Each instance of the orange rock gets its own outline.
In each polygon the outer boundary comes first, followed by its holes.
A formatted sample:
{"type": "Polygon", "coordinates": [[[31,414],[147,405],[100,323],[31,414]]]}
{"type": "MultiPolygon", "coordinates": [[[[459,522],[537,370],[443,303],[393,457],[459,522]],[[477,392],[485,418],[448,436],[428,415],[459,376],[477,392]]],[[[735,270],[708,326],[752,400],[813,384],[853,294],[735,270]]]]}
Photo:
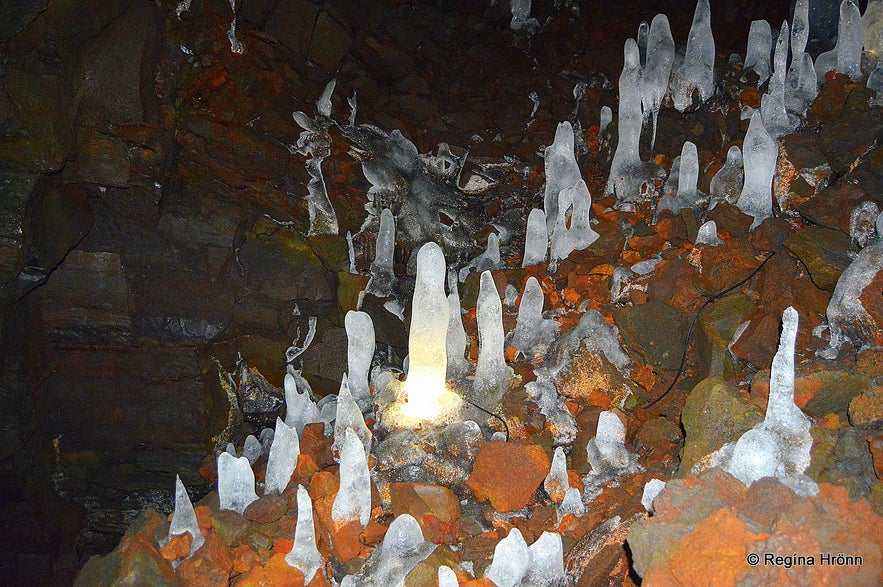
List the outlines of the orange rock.
{"type": "Polygon", "coordinates": [[[569,487],[578,489],[582,493],[584,489],[584,485],[582,480],[580,476],[576,471],[572,470],[567,470],[567,475],[568,473],[569,487]]]}
{"type": "Polygon", "coordinates": [[[612,400],[607,394],[602,392],[598,390],[592,390],[590,394],[588,399],[589,405],[598,406],[605,410],[609,409],[612,405],[612,400]]]}
{"type": "Polygon", "coordinates": [[[426,540],[439,544],[454,544],[458,542],[460,532],[459,519],[461,514],[459,500],[451,490],[440,486],[415,483],[391,483],[389,488],[392,513],[396,516],[406,513],[414,517],[420,525],[426,540]]]}
{"type": "Polygon", "coordinates": [[[182,562],[177,570],[178,575],[183,578],[187,586],[202,587],[210,587],[227,584],[233,569],[233,554],[230,548],[224,544],[215,532],[208,532],[205,536],[205,543],[196,551],[192,557],[182,562]]]}
{"type": "Polygon", "coordinates": [[[360,535],[363,531],[358,520],[342,524],[339,524],[332,519],[331,512],[334,496],[330,495],[314,501],[314,513],[331,546],[331,553],[340,563],[345,563],[358,556],[361,549],[360,535]]]}
{"type": "Polygon", "coordinates": [[[321,471],[312,477],[309,489],[310,496],[314,501],[326,497],[335,495],[339,488],[339,479],[335,474],[329,471],[321,471]]]}
{"type": "Polygon", "coordinates": [[[494,441],[484,443],[477,454],[472,473],[467,482],[467,486],[471,489],[478,499],[490,501],[492,507],[498,512],[505,512],[521,509],[530,502],[535,491],[549,473],[551,463],[545,451],[538,445],[494,441]]]}
{"type": "Polygon", "coordinates": [[[507,345],[504,349],[505,358],[507,362],[511,363],[516,361],[515,360],[519,349],[507,345]]]}
{"type": "Polygon", "coordinates": [[[333,440],[324,436],[324,423],[312,423],[305,426],[302,433],[300,443],[300,455],[309,455],[320,469],[328,466],[333,463],[331,448],[333,440]]]}
{"type": "Polygon", "coordinates": [[[192,543],[192,536],[188,532],[183,534],[173,535],[168,543],[159,550],[163,558],[170,561],[185,557],[189,554],[192,543]]]}
{"type": "Polygon", "coordinates": [[[285,561],[285,554],[277,552],[264,566],[252,569],[236,578],[233,584],[237,587],[304,587],[304,578],[301,571],[288,565],[285,561]]]}
{"type": "Polygon", "coordinates": [[[565,299],[572,304],[575,305],[580,304],[581,296],[577,290],[573,288],[564,288],[563,293],[565,299]]]}
{"type": "MultiPolygon", "coordinates": [[[[241,544],[232,550],[233,560],[233,574],[240,574],[245,573],[256,567],[263,565],[264,561],[259,554],[254,551],[251,547],[246,544],[241,544]]],[[[289,548],[286,552],[290,551],[290,545],[289,548]]]]}
{"type": "Polygon", "coordinates": [[[308,481],[319,469],[318,465],[310,454],[301,453],[298,457],[298,459],[294,474],[300,481],[308,481]]]}
{"type": "Polygon", "coordinates": [[[207,532],[212,527],[211,518],[211,511],[209,507],[205,506],[194,506],[195,513],[197,520],[198,526],[203,533],[207,532]]]}
{"type": "Polygon", "coordinates": [[[630,378],[637,383],[644,389],[648,391],[651,390],[656,383],[658,379],[650,366],[639,363],[634,363],[630,372],[630,378]]]}
{"type": "Polygon", "coordinates": [[[758,92],[756,88],[752,87],[747,87],[741,92],[740,97],[742,104],[756,108],[760,107],[760,97],[758,92]]]}
{"type": "Polygon", "coordinates": [[[371,519],[366,527],[362,532],[360,536],[360,540],[363,544],[374,545],[379,544],[382,540],[388,528],[374,519],[371,519]]]}

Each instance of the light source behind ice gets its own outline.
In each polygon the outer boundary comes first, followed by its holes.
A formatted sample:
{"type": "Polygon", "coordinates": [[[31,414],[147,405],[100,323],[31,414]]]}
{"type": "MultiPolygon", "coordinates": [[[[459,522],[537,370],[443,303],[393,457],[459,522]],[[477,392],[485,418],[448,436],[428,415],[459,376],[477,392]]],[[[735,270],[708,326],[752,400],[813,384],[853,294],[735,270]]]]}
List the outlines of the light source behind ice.
{"type": "Polygon", "coordinates": [[[255,490],[255,480],[253,472],[247,458],[243,457],[237,458],[227,452],[223,452],[218,455],[217,463],[218,471],[218,490],[220,509],[234,510],[241,515],[248,505],[258,499],[255,490]]]}
{"type": "Polygon", "coordinates": [[[347,428],[345,432],[345,439],[340,454],[340,486],[332,505],[332,520],[339,524],[357,520],[364,529],[370,519],[371,505],[371,495],[370,478],[365,450],[361,441],[351,428],[347,428]]]}
{"type": "Polygon", "coordinates": [[[745,174],[745,179],[742,191],[736,205],[745,213],[754,217],[751,227],[752,231],[756,227],[765,219],[772,216],[772,200],[771,191],[778,153],[778,144],[767,132],[760,112],[755,112],[752,116],[743,144],[743,154],[745,174]]]}
{"type": "Polygon", "coordinates": [[[349,310],[345,316],[345,327],[347,335],[347,350],[348,364],[347,379],[349,383],[349,390],[361,408],[367,408],[371,401],[368,379],[368,375],[375,350],[375,334],[373,322],[369,314],[359,311],[349,310]]]}
{"type": "Polygon", "coordinates": [[[283,492],[286,488],[297,463],[300,452],[298,433],[295,427],[291,427],[277,417],[273,440],[270,449],[266,470],[264,495],[283,492]]]}
{"type": "Polygon", "coordinates": [[[297,491],[297,519],[293,546],[290,552],[286,555],[285,560],[288,565],[301,571],[304,576],[304,584],[308,584],[312,580],[316,573],[324,564],[322,556],[317,549],[316,542],[312,502],[307,490],[300,484],[297,491]]]}
{"type": "Polygon", "coordinates": [[[498,542],[495,547],[492,561],[485,573],[485,578],[493,582],[496,587],[514,587],[520,584],[528,569],[530,562],[530,553],[521,533],[517,528],[512,528],[507,536],[498,542]]]}
{"type": "Polygon", "coordinates": [[[190,533],[192,540],[189,552],[187,558],[191,556],[204,544],[205,540],[204,536],[199,528],[194,508],[186,489],[183,484],[178,475],[176,475],[175,506],[168,534],[166,538],[161,542],[161,546],[168,544],[172,537],[186,533],[190,533]]]}

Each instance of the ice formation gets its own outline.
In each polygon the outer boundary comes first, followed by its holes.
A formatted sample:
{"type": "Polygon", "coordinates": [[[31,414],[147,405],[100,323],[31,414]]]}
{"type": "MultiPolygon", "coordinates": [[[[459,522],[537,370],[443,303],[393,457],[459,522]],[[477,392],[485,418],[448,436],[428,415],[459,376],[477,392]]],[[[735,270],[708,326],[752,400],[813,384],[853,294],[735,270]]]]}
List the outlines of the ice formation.
{"type": "Polygon", "coordinates": [[[284,379],[284,384],[286,408],[285,423],[294,427],[300,435],[307,424],[320,421],[320,414],[315,402],[310,398],[309,385],[297,370],[291,369],[291,372],[287,373],[284,379]]]}
{"type": "Polygon", "coordinates": [[[647,50],[647,61],[640,78],[641,93],[644,116],[652,116],[651,150],[654,150],[658,115],[663,99],[668,92],[669,82],[675,55],[675,46],[667,16],[663,14],[657,14],[651,22],[649,32],[647,50]]]}
{"type": "Polygon", "coordinates": [[[458,587],[459,583],[455,572],[449,567],[445,565],[441,565],[438,569],[437,579],[438,581],[438,587],[458,587]]]}
{"type": "Polygon", "coordinates": [[[304,576],[304,584],[308,584],[313,578],[318,570],[324,566],[324,561],[317,547],[313,515],[312,501],[307,490],[300,484],[297,491],[297,519],[293,546],[284,559],[288,565],[301,571],[304,576]]]}
{"type": "Polygon", "coordinates": [[[218,490],[220,509],[232,510],[241,514],[249,504],[258,499],[255,490],[255,480],[253,472],[247,458],[243,457],[237,458],[227,452],[223,452],[218,455],[217,461],[218,477],[218,490]]]}
{"type": "Polygon", "coordinates": [[[348,383],[348,377],[344,375],[341,384],[336,404],[336,414],[334,428],[334,439],[332,448],[335,453],[341,454],[346,440],[346,433],[350,430],[354,432],[362,443],[366,455],[370,452],[373,436],[366,424],[361,410],[351,393],[348,383]]]}
{"type": "MultiPolygon", "coordinates": [[[[619,81],[618,141],[610,168],[610,172],[605,190],[606,194],[615,193],[618,207],[626,209],[644,200],[644,185],[660,176],[660,169],[651,162],[645,163],[640,159],[639,144],[643,120],[642,107],[642,71],[639,59],[638,47],[634,39],[627,39],[624,48],[624,66],[619,81]]],[[[549,221],[547,211],[547,226],[549,221]]]]}
{"type": "Polygon", "coordinates": [[[499,269],[502,265],[499,246],[499,239],[498,235],[494,233],[490,233],[487,238],[486,250],[477,257],[464,266],[459,273],[459,278],[461,282],[465,280],[471,271],[482,272],[488,270],[494,270],[499,269]]]}
{"type": "Polygon", "coordinates": [[[555,449],[551,465],[550,471],[544,481],[543,486],[546,492],[555,503],[560,503],[563,499],[566,492],[570,487],[567,471],[566,458],[563,447],[560,446],[555,449]]]}
{"type": "Polygon", "coordinates": [[[584,181],[580,179],[572,187],[562,190],[559,194],[559,203],[558,218],[551,239],[551,263],[554,264],[558,260],[566,258],[572,251],[585,249],[596,241],[600,236],[591,226],[591,195],[584,181]],[[567,206],[572,206],[572,211],[569,229],[566,225],[565,217],[567,210],[563,203],[567,206]]]}
{"type": "Polygon", "coordinates": [[[393,267],[393,261],[395,242],[395,217],[388,208],[384,208],[380,216],[379,225],[375,249],[375,259],[370,266],[371,277],[366,289],[367,292],[381,298],[389,295],[391,287],[395,279],[393,267]]]}
{"type": "Polygon", "coordinates": [[[779,347],[773,359],[770,377],[770,389],[766,415],[762,422],[742,435],[732,448],[732,455],[724,469],[748,486],[762,477],[774,476],[803,496],[817,493],[818,489],[815,483],[804,474],[810,463],[811,458],[812,438],[810,434],[810,419],[794,404],[794,350],[798,324],[798,313],[790,306],[783,313],[781,334],[779,347]]]}
{"type": "Polygon", "coordinates": [[[600,111],[599,132],[598,134],[602,139],[606,141],[606,132],[609,125],[612,121],[612,110],[608,105],[603,105],[600,111]]]}
{"type": "Polygon", "coordinates": [[[332,520],[340,524],[356,521],[364,528],[370,519],[371,507],[371,492],[370,477],[366,455],[363,444],[357,435],[350,427],[345,430],[345,439],[340,454],[340,487],[334,499],[331,512],[332,520]]]}
{"type": "Polygon", "coordinates": [[[653,502],[666,486],[666,482],[659,479],[651,479],[645,483],[643,490],[641,502],[643,506],[648,513],[654,513],[653,502]]]}
{"type": "Polygon", "coordinates": [[[559,215],[559,193],[564,189],[569,188],[582,179],[575,155],[573,127],[569,121],[558,124],[553,143],[544,150],[544,167],[546,179],[544,198],[544,210],[546,218],[547,233],[552,234],[559,215]]]}
{"type": "Polygon", "coordinates": [[[792,56],[800,56],[806,49],[809,36],[809,0],[796,0],[794,7],[791,25],[791,50],[792,56]]]}
{"type": "Polygon", "coordinates": [[[760,112],[755,112],[752,116],[743,144],[743,154],[745,174],[745,179],[742,191],[736,203],[741,210],[754,218],[750,229],[756,228],[765,219],[772,216],[772,199],[771,192],[778,154],[778,144],[766,131],[760,112]]]}
{"type": "Polygon", "coordinates": [[[772,50],[772,32],[769,23],[765,20],[757,20],[752,22],[749,29],[746,58],[744,64],[745,71],[752,69],[758,76],[758,86],[762,85],[769,77],[771,72],[770,61],[770,57],[772,50]]]}
{"type": "Polygon", "coordinates": [[[249,462],[251,466],[262,456],[263,448],[259,440],[253,435],[248,435],[244,441],[242,454],[249,462]]]}
{"type": "Polygon", "coordinates": [[[237,22],[236,11],[236,0],[228,0],[233,14],[233,19],[227,32],[227,37],[230,44],[231,52],[235,54],[244,54],[244,48],[242,44],[236,36],[236,26],[237,22]]]}
{"type": "Polygon", "coordinates": [[[676,109],[682,112],[692,104],[692,98],[694,90],[698,91],[700,103],[708,99],[714,92],[714,72],[715,44],[711,28],[711,12],[708,0],[698,0],[695,10],[683,61],[675,67],[672,76],[671,90],[673,102],[676,109]]]}
{"type": "Polygon", "coordinates": [[[543,210],[537,209],[533,209],[528,216],[525,243],[525,247],[522,268],[538,264],[547,260],[549,241],[546,220],[546,216],[543,210]]]}
{"type": "Polygon", "coordinates": [[[519,308],[516,326],[509,339],[509,345],[517,349],[528,358],[542,356],[561,326],[557,321],[542,318],[542,313],[544,302],[544,295],[537,279],[531,276],[526,283],[519,308]]]}
{"type": "Polygon", "coordinates": [[[709,209],[713,208],[717,203],[724,202],[735,204],[742,190],[744,179],[744,174],[742,152],[740,148],[734,145],[728,149],[725,163],[712,179],[710,185],[710,197],[709,209]]]}
{"type": "Polygon", "coordinates": [[[458,281],[455,270],[451,269],[448,274],[448,283],[450,292],[447,297],[450,312],[446,340],[446,350],[447,356],[446,375],[447,379],[456,379],[465,375],[471,368],[471,364],[466,360],[465,355],[467,344],[467,337],[463,323],[461,307],[458,289],[458,281]]]}
{"type": "Polygon", "coordinates": [[[519,585],[527,572],[530,565],[530,556],[528,548],[520,531],[516,528],[512,528],[507,536],[499,541],[495,547],[492,561],[485,573],[485,578],[493,582],[496,587],[515,587],[519,585]]]}
{"type": "Polygon", "coordinates": [[[646,66],[647,56],[647,48],[650,26],[648,22],[642,21],[639,25],[636,36],[636,41],[639,52],[639,62],[641,67],[646,66]]]}
{"type": "Polygon", "coordinates": [[[348,584],[354,587],[404,587],[406,576],[435,550],[436,546],[425,540],[419,524],[411,515],[401,514],[390,524],[381,544],[370,556],[361,575],[344,581],[340,586],[343,587],[348,584]]]}
{"type": "Polygon", "coordinates": [[[877,204],[874,201],[868,200],[855,207],[850,214],[849,233],[853,243],[862,248],[871,243],[877,235],[876,225],[876,221],[880,211],[877,204]]]}
{"type": "Polygon", "coordinates": [[[179,476],[176,475],[175,506],[167,537],[159,545],[164,546],[169,543],[173,536],[189,533],[192,539],[191,545],[187,558],[193,555],[204,543],[205,539],[198,525],[196,514],[189,496],[179,476]]]}
{"type": "Polygon", "coordinates": [[[494,406],[498,403],[509,384],[512,374],[511,368],[506,365],[504,353],[504,335],[502,319],[502,305],[491,271],[486,271],[481,274],[477,306],[477,315],[479,349],[473,388],[476,398],[486,407],[494,406]]]}
{"type": "Polygon", "coordinates": [[[368,375],[375,350],[375,334],[373,322],[369,314],[359,311],[349,310],[345,316],[345,326],[348,344],[347,349],[348,366],[347,377],[349,384],[349,389],[356,401],[363,410],[372,402],[369,388],[368,375]]]}
{"type": "Polygon", "coordinates": [[[620,418],[612,411],[604,411],[599,416],[596,434],[587,445],[587,456],[593,472],[614,471],[623,471],[632,468],[636,462],[636,456],[628,451],[625,445],[625,427],[620,418]]]}
{"type": "Polygon", "coordinates": [[[561,535],[552,532],[544,531],[538,539],[528,548],[529,560],[528,569],[522,585],[533,587],[550,587],[563,584],[566,578],[563,556],[563,545],[561,535]]]}
{"type": "Polygon", "coordinates": [[[511,19],[510,24],[511,30],[528,34],[533,33],[539,30],[540,26],[538,21],[530,16],[531,8],[531,0],[510,0],[511,19]]]}
{"type": "Polygon", "coordinates": [[[706,244],[712,246],[717,246],[723,244],[723,240],[718,237],[716,222],[713,220],[708,220],[699,227],[696,239],[695,244],[706,244]]]}
{"type": "Polygon", "coordinates": [[[856,81],[862,78],[861,61],[863,43],[862,36],[862,23],[858,5],[850,0],[842,0],[840,7],[840,19],[838,27],[838,38],[836,48],[837,64],[836,71],[849,76],[851,80],[856,81]]]}
{"type": "Polygon", "coordinates": [[[877,339],[878,333],[875,320],[868,312],[861,300],[862,293],[883,269],[883,212],[876,216],[876,239],[859,251],[855,258],[843,272],[838,280],[826,311],[830,337],[829,346],[817,352],[818,356],[829,359],[835,359],[843,342],[849,339],[858,351],[865,347],[879,345],[881,341],[877,339]]]}
{"type": "Polygon", "coordinates": [[[266,470],[264,494],[281,493],[286,489],[297,463],[300,452],[299,439],[296,428],[288,426],[285,422],[277,417],[273,443],[270,449],[266,470]]]}
{"type": "Polygon", "coordinates": [[[586,511],[586,507],[579,489],[571,487],[566,491],[563,499],[557,508],[557,513],[559,521],[569,514],[576,516],[580,516],[584,515],[586,511]]]}
{"type": "Polygon", "coordinates": [[[698,152],[694,143],[687,141],[683,145],[677,172],[678,188],[675,196],[666,195],[661,198],[657,206],[657,212],[666,209],[676,213],[685,208],[698,209],[700,196],[697,190],[697,185],[699,174],[698,152]]]}
{"type": "Polygon", "coordinates": [[[577,435],[577,428],[575,419],[566,408],[565,403],[566,398],[559,395],[554,382],[548,372],[540,372],[536,381],[530,382],[525,385],[525,389],[528,395],[539,407],[540,411],[546,418],[547,424],[552,432],[556,444],[568,444],[573,442],[577,435]]]}
{"type": "MultiPolygon", "coordinates": [[[[883,0],[869,0],[864,13],[861,18],[862,34],[864,50],[869,52],[878,58],[883,54],[883,0]]],[[[805,2],[809,0],[799,0],[805,2]]]]}
{"type": "Polygon", "coordinates": [[[769,84],[769,92],[761,98],[761,111],[765,128],[773,137],[792,132],[800,121],[795,117],[789,117],[786,110],[785,95],[785,87],[787,72],[787,64],[789,41],[790,40],[788,23],[784,22],[777,38],[773,60],[774,66],[772,75],[769,84]]]}

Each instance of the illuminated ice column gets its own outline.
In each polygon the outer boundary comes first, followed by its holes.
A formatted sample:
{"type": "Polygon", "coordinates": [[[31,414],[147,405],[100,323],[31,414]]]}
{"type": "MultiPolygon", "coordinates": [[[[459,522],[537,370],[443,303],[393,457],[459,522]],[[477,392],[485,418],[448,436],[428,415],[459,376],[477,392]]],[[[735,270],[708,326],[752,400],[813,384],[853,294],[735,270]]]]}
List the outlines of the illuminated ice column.
{"type": "Polygon", "coordinates": [[[422,246],[417,255],[417,269],[409,336],[409,365],[406,384],[407,390],[407,411],[411,416],[421,418],[434,416],[435,406],[445,390],[447,358],[446,341],[450,311],[444,288],[446,265],[442,250],[436,243],[431,242],[422,246]]]}

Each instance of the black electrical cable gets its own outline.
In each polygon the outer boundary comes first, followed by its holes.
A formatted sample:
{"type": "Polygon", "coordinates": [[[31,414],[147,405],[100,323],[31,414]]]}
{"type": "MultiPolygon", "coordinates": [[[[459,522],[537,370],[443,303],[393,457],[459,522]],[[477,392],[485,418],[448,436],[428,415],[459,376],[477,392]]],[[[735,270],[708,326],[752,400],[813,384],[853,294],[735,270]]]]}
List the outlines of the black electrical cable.
{"type": "Polygon", "coordinates": [[[506,441],[508,442],[510,434],[508,425],[503,417],[486,409],[479,405],[469,400],[463,400],[470,405],[498,420],[502,423],[505,429],[506,441]]]}
{"type": "Polygon", "coordinates": [[[725,289],[706,300],[695,313],[689,325],[687,332],[680,364],[674,378],[666,390],[658,397],[648,404],[642,407],[642,409],[647,409],[655,405],[667,395],[672,390],[682,374],[685,366],[689,345],[694,327],[697,320],[703,309],[711,303],[738,288],[748,282],[776,253],[772,251],[749,275],[737,283],[725,289]]]}

